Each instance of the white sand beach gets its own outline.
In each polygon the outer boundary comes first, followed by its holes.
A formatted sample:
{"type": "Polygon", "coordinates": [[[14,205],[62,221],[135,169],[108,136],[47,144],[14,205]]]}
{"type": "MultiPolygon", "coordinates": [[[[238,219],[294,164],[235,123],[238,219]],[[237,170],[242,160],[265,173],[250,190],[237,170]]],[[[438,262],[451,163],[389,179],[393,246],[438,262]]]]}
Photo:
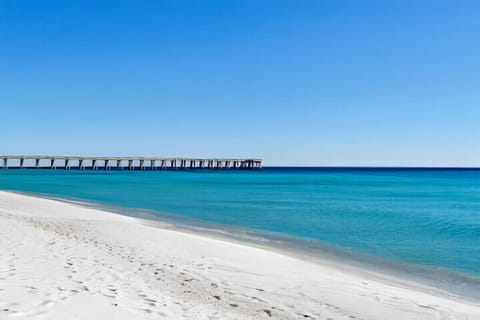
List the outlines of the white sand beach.
{"type": "Polygon", "coordinates": [[[388,319],[392,320],[425,319],[480,319],[480,303],[449,295],[441,291],[339,263],[323,263],[310,262],[269,250],[230,241],[162,227],[160,223],[148,223],[142,220],[64,202],[0,191],[0,319],[255,319],[388,319]]]}

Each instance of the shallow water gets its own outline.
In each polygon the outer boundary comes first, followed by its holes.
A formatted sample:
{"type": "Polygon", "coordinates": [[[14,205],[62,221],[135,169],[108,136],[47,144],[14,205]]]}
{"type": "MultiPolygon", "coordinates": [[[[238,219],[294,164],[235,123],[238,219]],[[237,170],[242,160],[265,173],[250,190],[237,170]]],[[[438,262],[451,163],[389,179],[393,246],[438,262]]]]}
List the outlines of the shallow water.
{"type": "Polygon", "coordinates": [[[185,218],[273,234],[300,239],[307,245],[328,244],[369,254],[392,261],[406,262],[434,268],[446,269],[476,278],[480,277],[480,170],[447,169],[298,168],[265,168],[259,171],[158,171],[154,172],[124,171],[4,170],[0,172],[0,189],[39,193],[109,205],[150,210],[151,215],[162,218],[161,212],[167,212],[181,221],[185,218]]]}

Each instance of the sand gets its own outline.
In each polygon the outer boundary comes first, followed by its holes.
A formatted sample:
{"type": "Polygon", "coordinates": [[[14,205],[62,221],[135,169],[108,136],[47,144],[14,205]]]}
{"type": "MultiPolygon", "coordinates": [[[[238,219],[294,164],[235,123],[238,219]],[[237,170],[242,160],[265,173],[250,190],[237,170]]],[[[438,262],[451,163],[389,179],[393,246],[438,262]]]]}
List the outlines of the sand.
{"type": "Polygon", "coordinates": [[[134,218],[86,207],[76,204],[0,191],[0,319],[254,319],[389,319],[393,320],[424,319],[480,319],[480,303],[451,295],[439,290],[335,262],[323,263],[304,261],[298,258],[254,246],[163,227],[134,218]]]}

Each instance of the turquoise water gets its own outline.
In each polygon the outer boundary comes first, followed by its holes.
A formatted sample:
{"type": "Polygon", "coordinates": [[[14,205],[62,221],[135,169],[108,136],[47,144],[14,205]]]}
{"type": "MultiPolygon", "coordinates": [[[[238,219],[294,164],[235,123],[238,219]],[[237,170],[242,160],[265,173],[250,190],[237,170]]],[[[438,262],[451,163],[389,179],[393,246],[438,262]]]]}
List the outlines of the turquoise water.
{"type": "Polygon", "coordinates": [[[266,168],[260,171],[131,172],[121,171],[5,170],[0,172],[0,189],[39,193],[83,200],[103,204],[152,210],[153,214],[164,212],[172,214],[180,219],[184,217],[218,224],[274,233],[299,238],[313,243],[317,241],[371,254],[379,257],[426,266],[439,267],[475,276],[480,276],[480,170],[336,169],[266,168]]]}

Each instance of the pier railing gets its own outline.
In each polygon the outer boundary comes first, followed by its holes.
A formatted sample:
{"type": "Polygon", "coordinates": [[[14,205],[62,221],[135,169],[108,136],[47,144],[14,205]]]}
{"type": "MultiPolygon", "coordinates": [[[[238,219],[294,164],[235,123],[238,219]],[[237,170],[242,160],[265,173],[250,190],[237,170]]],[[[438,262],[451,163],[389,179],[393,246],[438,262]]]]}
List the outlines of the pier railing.
{"type": "Polygon", "coordinates": [[[193,169],[246,169],[251,170],[262,168],[262,160],[258,159],[228,159],[216,158],[212,159],[204,158],[188,158],[148,157],[90,157],[68,156],[0,156],[0,163],[3,169],[19,169],[23,168],[34,169],[60,169],[69,170],[73,169],[82,170],[166,170],[193,169]]]}

